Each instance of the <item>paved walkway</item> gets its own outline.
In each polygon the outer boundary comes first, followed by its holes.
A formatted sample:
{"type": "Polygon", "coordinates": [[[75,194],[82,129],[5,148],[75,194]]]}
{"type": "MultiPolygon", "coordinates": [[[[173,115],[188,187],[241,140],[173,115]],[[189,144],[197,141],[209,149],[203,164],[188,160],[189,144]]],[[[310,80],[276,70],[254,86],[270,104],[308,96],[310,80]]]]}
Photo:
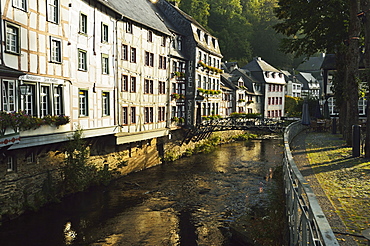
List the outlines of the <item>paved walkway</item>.
{"type": "MultiPolygon", "coordinates": [[[[340,245],[350,246],[367,245],[367,243],[363,238],[349,235],[351,234],[360,235],[363,228],[353,230],[355,222],[351,219],[352,215],[347,206],[343,206],[343,194],[338,194],[334,187],[339,187],[344,186],[340,182],[336,183],[338,176],[338,172],[343,172],[350,164],[351,169],[358,164],[359,158],[348,158],[348,148],[339,154],[339,161],[338,158],[338,153],[334,150],[343,148],[344,141],[340,139],[341,135],[333,135],[329,133],[323,133],[301,132],[293,141],[291,145],[292,153],[297,166],[315,193],[319,203],[329,222],[337,238],[340,245]],[[315,160],[311,153],[319,156],[318,159],[322,158],[320,164],[313,164],[315,160]],[[354,165],[352,162],[356,162],[354,165]],[[332,191],[330,187],[333,187],[332,191]]],[[[367,208],[368,210],[362,212],[368,215],[370,212],[368,193],[365,192],[365,206],[361,206],[357,209],[367,208]]],[[[351,170],[349,174],[343,175],[344,179],[351,178],[351,170]]],[[[356,199],[351,196],[346,198],[356,199]]]]}

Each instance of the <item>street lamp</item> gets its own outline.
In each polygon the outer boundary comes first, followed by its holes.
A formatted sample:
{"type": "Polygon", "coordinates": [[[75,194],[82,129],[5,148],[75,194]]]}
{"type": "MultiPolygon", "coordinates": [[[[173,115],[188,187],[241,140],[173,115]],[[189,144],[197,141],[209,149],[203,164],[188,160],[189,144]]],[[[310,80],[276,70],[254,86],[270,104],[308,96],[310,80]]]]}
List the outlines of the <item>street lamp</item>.
{"type": "Polygon", "coordinates": [[[29,90],[29,85],[25,84],[21,84],[20,86],[19,84],[19,90],[21,95],[23,96],[28,94],[29,90]]]}
{"type": "Polygon", "coordinates": [[[21,108],[21,111],[25,110],[24,109],[24,96],[26,96],[29,92],[29,90],[30,86],[26,84],[22,84],[18,86],[20,87],[18,88],[21,95],[21,102],[20,100],[21,106],[20,104],[21,108]]]}

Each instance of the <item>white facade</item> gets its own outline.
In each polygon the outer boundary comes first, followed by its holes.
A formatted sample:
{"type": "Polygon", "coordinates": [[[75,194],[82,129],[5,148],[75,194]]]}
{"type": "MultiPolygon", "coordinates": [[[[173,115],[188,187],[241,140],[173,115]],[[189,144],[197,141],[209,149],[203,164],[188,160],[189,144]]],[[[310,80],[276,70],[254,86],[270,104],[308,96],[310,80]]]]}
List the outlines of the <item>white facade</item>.
{"type": "Polygon", "coordinates": [[[271,72],[265,71],[264,75],[266,83],[265,86],[265,98],[264,102],[265,108],[264,113],[264,117],[271,118],[279,118],[284,116],[285,93],[285,80],[283,74],[275,72],[271,72]]]}

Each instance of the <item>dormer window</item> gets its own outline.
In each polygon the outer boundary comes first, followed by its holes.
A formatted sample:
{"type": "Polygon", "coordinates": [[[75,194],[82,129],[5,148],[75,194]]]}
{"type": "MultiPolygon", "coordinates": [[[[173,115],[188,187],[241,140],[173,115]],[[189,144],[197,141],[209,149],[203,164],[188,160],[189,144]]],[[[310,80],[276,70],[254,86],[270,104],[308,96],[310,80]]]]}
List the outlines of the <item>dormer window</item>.
{"type": "Polygon", "coordinates": [[[153,42],[153,32],[149,30],[148,29],[148,34],[147,41],[149,42],[153,42]]]}
{"type": "Polygon", "coordinates": [[[199,39],[201,39],[201,30],[199,29],[197,29],[197,34],[199,39]]]}
{"type": "Polygon", "coordinates": [[[205,33],[204,38],[206,43],[208,44],[208,35],[206,34],[205,33]]]}
{"type": "Polygon", "coordinates": [[[128,33],[132,33],[132,23],[128,21],[127,23],[126,21],[126,32],[128,33]]]}
{"type": "Polygon", "coordinates": [[[177,39],[177,48],[178,50],[182,50],[182,38],[179,36],[177,39]]]}
{"type": "Polygon", "coordinates": [[[269,72],[265,72],[266,79],[267,78],[269,78],[269,72]]]}

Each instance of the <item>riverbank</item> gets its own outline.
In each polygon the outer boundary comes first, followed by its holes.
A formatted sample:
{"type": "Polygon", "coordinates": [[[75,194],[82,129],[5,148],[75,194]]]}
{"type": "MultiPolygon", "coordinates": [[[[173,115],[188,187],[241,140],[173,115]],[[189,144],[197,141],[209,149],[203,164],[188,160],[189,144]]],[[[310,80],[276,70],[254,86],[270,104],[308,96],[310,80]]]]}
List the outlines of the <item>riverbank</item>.
{"type": "Polygon", "coordinates": [[[320,205],[328,220],[337,238],[340,245],[367,245],[367,241],[362,236],[362,231],[370,227],[370,160],[360,157],[352,158],[352,150],[344,141],[339,134],[334,135],[329,133],[301,132],[293,141],[291,145],[292,152],[295,162],[303,175],[315,193],[320,205]]]}

